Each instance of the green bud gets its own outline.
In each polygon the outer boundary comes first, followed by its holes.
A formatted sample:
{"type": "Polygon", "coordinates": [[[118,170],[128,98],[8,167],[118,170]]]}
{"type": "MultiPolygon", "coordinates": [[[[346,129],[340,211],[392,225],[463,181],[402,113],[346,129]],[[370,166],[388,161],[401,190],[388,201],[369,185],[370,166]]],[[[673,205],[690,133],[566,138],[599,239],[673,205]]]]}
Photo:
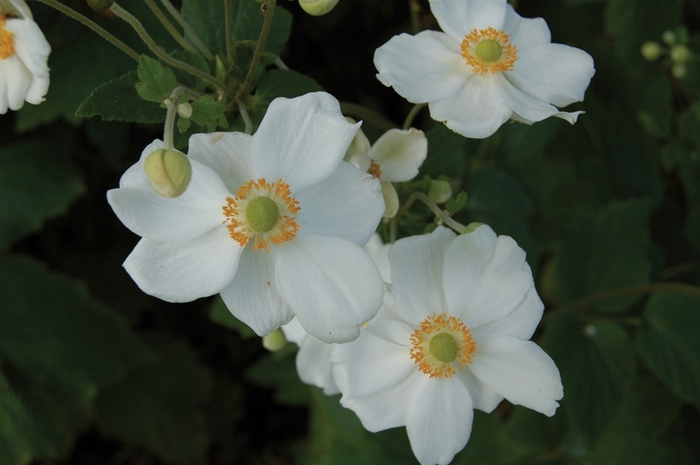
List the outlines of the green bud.
{"type": "Polygon", "coordinates": [[[674,45],[670,51],[670,57],[674,63],[678,63],[682,64],[687,62],[692,57],[692,53],[689,48],[684,45],[674,45]]]}
{"type": "Polygon", "coordinates": [[[662,48],[661,45],[654,41],[647,41],[642,45],[641,49],[641,53],[644,58],[648,61],[654,61],[658,59],[662,52],[662,48]]]}
{"type": "Polygon", "coordinates": [[[464,234],[468,234],[473,232],[479,227],[483,225],[484,225],[484,223],[476,222],[472,222],[466,226],[466,229],[461,233],[464,234]]]}
{"type": "Polygon", "coordinates": [[[431,182],[428,194],[430,198],[438,204],[444,203],[451,198],[452,194],[452,189],[450,185],[447,181],[439,180],[431,180],[431,182]]]}
{"type": "Polygon", "coordinates": [[[177,197],[185,191],[191,179],[192,171],[190,162],[186,155],[180,152],[173,150],[160,149],[148,155],[144,163],[144,170],[154,190],[159,194],[165,197],[172,198],[177,197]]]}
{"type": "Polygon", "coordinates": [[[687,69],[684,63],[674,63],[671,68],[671,74],[677,79],[682,79],[686,76],[687,72],[687,69]]]}
{"type": "Polygon", "coordinates": [[[271,352],[276,352],[284,348],[287,343],[287,341],[283,331],[279,328],[267,335],[262,337],[262,343],[264,348],[271,352]]]}
{"type": "Polygon", "coordinates": [[[668,45],[673,45],[676,41],[676,36],[674,32],[670,30],[666,30],[662,35],[662,41],[668,45]]]}
{"type": "Polygon", "coordinates": [[[337,4],[339,0],[299,0],[299,3],[302,9],[309,14],[315,16],[321,16],[326,14],[330,12],[337,4]]]}
{"type": "Polygon", "coordinates": [[[385,211],[382,218],[393,218],[398,211],[400,203],[399,200],[398,195],[392,183],[391,182],[382,180],[380,181],[385,204],[385,211]]]}
{"type": "Polygon", "coordinates": [[[87,3],[94,11],[99,12],[105,11],[111,8],[111,7],[115,2],[115,0],[87,0],[87,3]]]}
{"type": "Polygon", "coordinates": [[[192,115],[193,111],[192,105],[190,103],[186,102],[178,104],[177,108],[177,112],[178,116],[185,119],[189,119],[192,115]]]}

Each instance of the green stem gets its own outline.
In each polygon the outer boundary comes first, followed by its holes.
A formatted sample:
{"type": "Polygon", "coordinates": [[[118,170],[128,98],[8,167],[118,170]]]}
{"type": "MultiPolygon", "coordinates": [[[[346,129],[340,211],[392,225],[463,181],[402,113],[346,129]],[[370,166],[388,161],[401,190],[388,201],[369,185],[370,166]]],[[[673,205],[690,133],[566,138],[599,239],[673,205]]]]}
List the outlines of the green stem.
{"type": "Polygon", "coordinates": [[[409,8],[410,14],[411,30],[414,35],[420,33],[420,24],[418,14],[420,11],[420,6],[416,0],[409,0],[409,8]]]}
{"type": "Polygon", "coordinates": [[[110,8],[111,11],[131,25],[153,53],[164,62],[174,67],[181,69],[186,72],[205,81],[215,88],[227,93],[232,93],[232,89],[230,89],[220,82],[215,79],[211,76],[192,66],[179,60],[173,58],[158,47],[154,40],[152,39],[138,19],[122,8],[115,2],[110,8]]]}
{"type": "Polygon", "coordinates": [[[700,287],[682,283],[648,283],[634,286],[595,293],[575,302],[558,307],[551,312],[545,315],[544,320],[548,320],[554,318],[571,313],[590,306],[594,303],[615,298],[636,295],[641,295],[656,292],[675,292],[688,295],[694,297],[700,298],[700,287]]]}
{"type": "Polygon", "coordinates": [[[161,2],[166,9],[182,27],[186,34],[192,41],[199,51],[204,55],[207,60],[210,60],[214,58],[212,54],[208,49],[189,24],[184,19],[177,9],[172,4],[169,0],[161,0],[161,2]]]}
{"type": "Polygon", "coordinates": [[[167,150],[172,150],[174,146],[174,133],[175,117],[177,113],[178,100],[180,96],[186,89],[182,87],[176,87],[171,93],[169,100],[166,106],[167,109],[166,118],[164,129],[164,148],[167,150]]]}
{"type": "Polygon", "coordinates": [[[245,104],[240,100],[237,104],[242,118],[244,122],[245,126],[244,130],[245,134],[251,134],[253,125],[246,108],[245,104]]]}
{"type": "Polygon", "coordinates": [[[61,12],[88,27],[125,53],[138,62],[140,58],[140,54],[135,51],[127,45],[93,21],[70,8],[55,0],[37,0],[61,12]]]}
{"type": "Polygon", "coordinates": [[[406,130],[410,128],[413,121],[421,109],[422,109],[428,105],[427,103],[422,103],[420,104],[416,104],[411,110],[407,116],[402,127],[403,130],[406,130]]]}
{"type": "Polygon", "coordinates": [[[250,67],[247,74],[245,81],[233,100],[239,102],[243,96],[247,94],[252,83],[254,75],[261,58],[266,40],[270,29],[275,6],[276,0],[272,0],[261,3],[261,10],[264,17],[263,25],[250,67]]]}
{"type": "Polygon", "coordinates": [[[340,102],[341,110],[344,115],[349,116],[353,116],[357,119],[376,127],[385,132],[396,127],[396,125],[380,114],[362,105],[348,102],[340,102]]]}
{"type": "Polygon", "coordinates": [[[663,270],[660,274],[659,279],[663,281],[667,280],[677,275],[680,275],[696,271],[700,268],[700,262],[688,262],[684,263],[681,263],[663,270]]]}
{"type": "Polygon", "coordinates": [[[414,192],[408,199],[405,205],[400,209],[395,218],[397,218],[411,207],[415,200],[421,200],[435,215],[438,219],[457,232],[461,234],[467,229],[467,227],[456,221],[449,216],[449,212],[443,210],[427,195],[421,192],[414,192]]]}
{"type": "Polygon", "coordinates": [[[233,15],[232,8],[232,4],[231,0],[225,0],[225,23],[226,45],[227,57],[229,65],[233,63],[234,57],[233,30],[232,19],[233,15]]]}
{"type": "Polygon", "coordinates": [[[157,5],[154,0],[146,0],[144,1],[165,28],[170,34],[178,43],[182,47],[186,50],[196,54],[195,48],[187,42],[163,12],[157,5]]]}

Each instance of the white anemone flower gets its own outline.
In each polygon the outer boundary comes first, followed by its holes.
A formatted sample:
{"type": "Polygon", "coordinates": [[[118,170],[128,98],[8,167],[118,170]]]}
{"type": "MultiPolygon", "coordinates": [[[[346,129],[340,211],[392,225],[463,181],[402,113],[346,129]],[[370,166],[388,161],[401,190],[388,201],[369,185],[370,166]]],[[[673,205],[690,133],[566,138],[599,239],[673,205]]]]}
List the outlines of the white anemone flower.
{"type": "Polygon", "coordinates": [[[432,118],[443,122],[452,130],[466,137],[483,138],[490,136],[508,119],[530,124],[552,116],[564,119],[573,124],[581,112],[562,112],[556,109],[583,100],[586,89],[595,71],[591,56],[579,49],[551,42],[550,32],[543,18],[521,18],[506,0],[430,0],[431,9],[443,32],[423,31],[414,36],[403,34],[394,37],[376,50],[374,58],[379,80],[413,103],[428,103],[432,118]]]}
{"type": "Polygon", "coordinates": [[[146,147],[140,161],[126,171],[118,188],[108,192],[108,200],[118,217],[130,230],[143,237],[124,263],[127,271],[144,292],[170,302],[184,302],[219,293],[230,311],[262,337],[296,317],[308,332],[325,342],[345,342],[357,338],[361,324],[371,319],[382,305],[383,285],[379,270],[362,247],[370,239],[385,209],[378,180],[341,160],[360,124],[352,125],[342,116],[337,99],[320,91],[293,99],[277,98],[270,105],[257,132],[252,136],[241,133],[194,134],[188,143],[192,174],[188,189],[177,198],[163,198],[153,190],[143,168],[144,158],[164,145],[158,140],[146,147]]]}
{"type": "Polygon", "coordinates": [[[423,131],[413,128],[405,130],[391,129],[378,138],[372,146],[363,131],[359,130],[345,155],[345,160],[351,163],[363,171],[367,172],[380,179],[387,209],[383,217],[390,218],[396,215],[399,205],[398,195],[392,183],[408,181],[416,177],[422,164],[427,157],[428,143],[423,131]]]}
{"type": "Polygon", "coordinates": [[[37,24],[33,20],[33,15],[24,0],[0,0],[0,114],[6,113],[8,109],[19,110],[23,106],[25,101],[34,104],[43,102],[49,86],[49,70],[47,63],[51,48],[37,24]]]}
{"type": "Polygon", "coordinates": [[[497,235],[485,224],[470,233],[458,236],[444,227],[438,227],[432,234],[401,239],[389,251],[395,307],[393,315],[389,312],[378,315],[356,341],[337,346],[333,352],[334,378],[342,394],[341,405],[354,410],[367,430],[374,432],[405,425],[413,452],[422,465],[447,464],[466,444],[470,436],[474,409],[490,412],[504,399],[550,416],[554,414],[563,393],[559,371],[550,357],[538,346],[529,340],[540,321],[544,307],[535,290],[531,271],[525,260],[525,252],[509,237],[497,235]]]}

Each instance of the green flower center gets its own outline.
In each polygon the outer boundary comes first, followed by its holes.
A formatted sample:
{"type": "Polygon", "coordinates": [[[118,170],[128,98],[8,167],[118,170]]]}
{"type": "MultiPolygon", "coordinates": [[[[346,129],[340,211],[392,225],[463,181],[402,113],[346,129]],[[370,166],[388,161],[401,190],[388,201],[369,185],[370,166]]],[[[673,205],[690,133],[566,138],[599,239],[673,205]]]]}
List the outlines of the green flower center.
{"type": "Polygon", "coordinates": [[[431,338],[429,344],[429,348],[431,355],[441,362],[446,363],[451,363],[457,358],[458,350],[458,346],[457,342],[452,335],[445,333],[439,333],[431,338]]]}
{"type": "Polygon", "coordinates": [[[497,61],[501,58],[503,51],[502,45],[498,41],[491,39],[482,39],[478,44],[475,51],[476,55],[485,63],[492,63],[497,61]]]}
{"type": "Polygon", "coordinates": [[[278,204],[272,199],[265,196],[259,196],[250,200],[245,210],[245,217],[251,229],[259,233],[266,233],[273,229],[277,223],[280,217],[278,204]]]}

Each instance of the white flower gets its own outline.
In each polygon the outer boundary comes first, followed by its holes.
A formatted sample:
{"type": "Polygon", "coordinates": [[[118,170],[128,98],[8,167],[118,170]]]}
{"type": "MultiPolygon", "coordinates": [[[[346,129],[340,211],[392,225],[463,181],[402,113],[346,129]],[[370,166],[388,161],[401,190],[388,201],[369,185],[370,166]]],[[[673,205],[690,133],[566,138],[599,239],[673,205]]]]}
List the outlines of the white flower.
{"type": "Polygon", "coordinates": [[[143,158],[163,145],[157,140],[145,149],[140,161],[124,173],[119,188],[108,192],[108,201],[122,222],[142,238],[123,265],[142,291],[171,302],[182,302],[220,293],[231,313],[263,336],[296,316],[307,331],[325,342],[344,342],[357,338],[360,325],[373,317],[382,304],[383,286],[379,271],[362,247],[373,233],[384,210],[379,181],[341,160],[359,125],[349,124],[341,115],[338,101],[321,91],[293,99],[278,98],[272,102],[255,136],[238,133],[195,134],[190,138],[189,151],[193,174],[187,190],[177,198],[163,198],[152,189],[143,169],[143,158]]]}
{"type": "Polygon", "coordinates": [[[6,113],[8,109],[15,110],[21,109],[25,101],[36,105],[43,101],[49,86],[49,70],[47,63],[51,48],[40,29],[34,21],[32,14],[24,0],[0,0],[0,114],[6,113]]]}
{"type": "MultiPolygon", "coordinates": [[[[427,139],[422,131],[412,128],[407,130],[391,129],[378,138],[371,147],[369,141],[361,129],[357,133],[346,153],[344,159],[357,167],[361,170],[369,173],[380,179],[387,209],[383,217],[394,217],[399,207],[399,199],[392,182],[401,182],[411,180],[418,174],[419,170],[427,155],[427,139]]],[[[349,121],[353,122],[349,117],[349,121]]]]}
{"type": "Polygon", "coordinates": [[[379,80],[413,103],[428,102],[431,115],[436,121],[442,121],[452,130],[466,137],[483,138],[490,136],[505,122],[510,119],[530,124],[555,115],[574,124],[580,112],[560,112],[557,108],[582,100],[586,89],[595,71],[591,56],[576,48],[551,43],[550,31],[542,18],[521,18],[505,0],[430,0],[432,12],[444,32],[423,31],[415,36],[401,34],[377,49],[374,58],[379,80]]]}
{"type": "Polygon", "coordinates": [[[550,416],[554,414],[563,393],[559,372],[551,358],[533,342],[529,341],[542,315],[543,305],[535,290],[531,271],[525,260],[525,252],[509,237],[496,235],[488,226],[481,226],[471,233],[459,236],[440,226],[431,235],[410,237],[397,241],[389,251],[395,312],[379,314],[354,342],[337,346],[333,352],[334,378],[343,395],[340,403],[356,412],[365,427],[372,432],[405,425],[413,451],[421,464],[447,464],[466,444],[470,435],[474,409],[491,412],[504,397],[514,404],[525,406],[550,416]]]}

